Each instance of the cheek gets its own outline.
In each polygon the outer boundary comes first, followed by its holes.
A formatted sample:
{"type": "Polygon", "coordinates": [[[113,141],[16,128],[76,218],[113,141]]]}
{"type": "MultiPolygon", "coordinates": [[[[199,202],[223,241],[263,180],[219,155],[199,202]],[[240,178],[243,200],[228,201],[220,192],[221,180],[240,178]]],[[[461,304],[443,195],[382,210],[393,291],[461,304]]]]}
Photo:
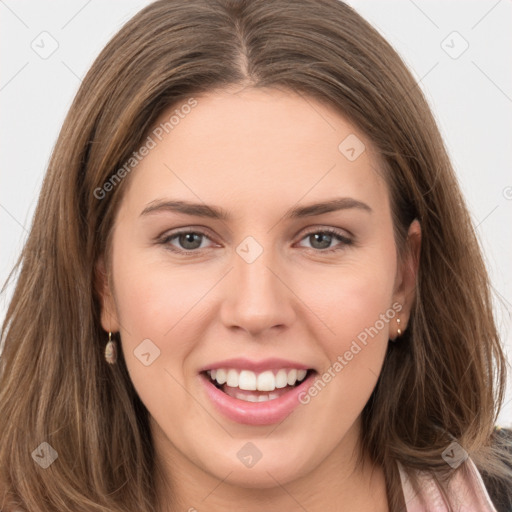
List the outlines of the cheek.
{"type": "Polygon", "coordinates": [[[180,266],[176,262],[166,263],[167,256],[164,248],[157,247],[151,248],[136,246],[126,232],[119,232],[116,249],[113,255],[114,281],[117,308],[121,323],[131,338],[140,337],[153,337],[160,340],[169,337],[187,323],[189,313],[205,294],[212,283],[214,276],[206,269],[200,270],[184,264],[180,266]]]}
{"type": "Polygon", "coordinates": [[[136,332],[145,336],[152,334],[162,339],[176,330],[180,328],[180,324],[186,323],[188,313],[207,291],[209,280],[202,280],[197,277],[191,278],[190,273],[180,272],[165,272],[165,269],[154,267],[143,267],[136,272],[133,264],[129,269],[133,276],[116,285],[118,310],[122,322],[124,321],[127,331],[136,332]]]}
{"type": "Polygon", "coordinates": [[[383,259],[378,260],[364,259],[356,263],[315,272],[314,276],[304,277],[300,293],[308,307],[322,320],[324,334],[323,338],[328,341],[329,349],[343,350],[348,343],[376,325],[383,338],[387,339],[389,324],[389,318],[382,324],[382,315],[393,314],[391,306],[394,287],[395,268],[393,259],[383,259]]]}
{"type": "Polygon", "coordinates": [[[314,421],[316,435],[335,436],[347,431],[365,406],[377,382],[387,350],[390,326],[396,311],[391,307],[395,272],[394,259],[384,260],[369,260],[327,272],[309,280],[323,285],[307,288],[305,281],[302,291],[308,306],[322,322],[315,324],[322,326],[314,335],[326,361],[315,384],[304,398],[304,403],[310,400],[325,412],[325,416],[314,421]],[[338,411],[343,411],[342,417],[338,411]]]}
{"type": "MultiPolygon", "coordinates": [[[[374,388],[382,367],[388,344],[390,326],[397,314],[392,307],[396,267],[394,247],[381,247],[372,251],[362,251],[336,268],[325,268],[304,280],[300,292],[308,306],[322,322],[315,322],[321,328],[314,335],[324,354],[326,363],[318,377],[320,381],[316,387],[322,396],[319,401],[329,412],[329,421],[337,422],[338,428],[345,430],[360,413],[374,388]],[[343,421],[338,418],[339,410],[344,410],[343,421]]],[[[312,399],[317,390],[312,390],[312,399]]]]}
{"type": "MultiPolygon", "coordinates": [[[[174,355],[190,347],[191,334],[204,316],[210,317],[213,311],[205,312],[205,306],[210,302],[209,309],[216,307],[210,300],[215,296],[219,298],[215,291],[209,299],[208,294],[223,274],[218,267],[204,265],[191,265],[163,264],[161,254],[155,259],[154,252],[142,251],[121,242],[114,257],[114,281],[119,319],[132,348],[147,337],[163,347],[172,341],[174,355]]],[[[310,269],[302,267],[283,274],[291,284],[302,305],[295,303],[302,311],[298,317],[310,318],[305,324],[306,328],[316,328],[311,334],[314,339],[324,338],[323,346],[329,355],[342,353],[349,349],[352,340],[364,338],[364,333],[377,324],[380,337],[387,339],[389,323],[382,326],[378,318],[390,308],[395,274],[395,256],[393,250],[383,246],[347,255],[343,263],[338,265],[313,263],[310,269]]]]}
{"type": "Polygon", "coordinates": [[[214,283],[214,276],[194,272],[191,277],[191,266],[184,266],[180,269],[162,264],[162,255],[156,260],[157,250],[141,250],[130,243],[130,237],[120,237],[113,255],[114,283],[117,311],[121,329],[122,347],[130,377],[141,397],[148,407],[162,401],[168,401],[170,397],[181,397],[182,391],[179,383],[184,381],[184,364],[189,354],[195,347],[193,340],[200,340],[200,332],[196,332],[198,322],[194,321],[202,299],[214,283]]]}
{"type": "Polygon", "coordinates": [[[185,373],[185,364],[190,353],[196,348],[201,335],[201,326],[197,319],[197,312],[200,308],[201,299],[215,283],[214,276],[196,275],[192,279],[190,267],[179,270],[163,267],[161,261],[157,264],[127,248],[125,252],[119,251],[115,268],[114,282],[116,293],[117,310],[121,326],[122,348],[130,378],[142,401],[159,424],[168,426],[169,433],[181,430],[173,419],[176,414],[194,414],[190,410],[190,396],[184,391],[185,373]]]}

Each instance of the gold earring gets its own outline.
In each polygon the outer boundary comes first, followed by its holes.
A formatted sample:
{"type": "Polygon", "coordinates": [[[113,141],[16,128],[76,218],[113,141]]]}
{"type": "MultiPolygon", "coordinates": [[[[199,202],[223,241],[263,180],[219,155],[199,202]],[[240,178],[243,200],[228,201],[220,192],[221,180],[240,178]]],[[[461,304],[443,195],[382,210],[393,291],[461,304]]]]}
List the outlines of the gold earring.
{"type": "Polygon", "coordinates": [[[109,339],[105,349],[105,357],[106,361],[110,364],[115,364],[117,360],[117,347],[115,341],[111,340],[112,334],[113,333],[109,332],[109,339]]]}
{"type": "Polygon", "coordinates": [[[397,317],[397,322],[398,326],[397,331],[397,337],[400,337],[402,334],[402,332],[400,328],[400,318],[397,317]]]}

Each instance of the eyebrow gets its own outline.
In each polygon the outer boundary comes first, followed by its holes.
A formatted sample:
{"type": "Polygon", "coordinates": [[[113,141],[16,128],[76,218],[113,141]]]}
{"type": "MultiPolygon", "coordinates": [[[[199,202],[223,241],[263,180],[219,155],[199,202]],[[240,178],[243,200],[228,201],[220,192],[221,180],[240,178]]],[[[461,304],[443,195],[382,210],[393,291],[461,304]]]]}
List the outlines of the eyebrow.
{"type": "MultiPolygon", "coordinates": [[[[167,211],[180,213],[188,215],[222,220],[226,221],[230,219],[230,214],[221,207],[179,200],[156,200],[149,203],[144,209],[140,215],[143,216],[167,211]]],[[[341,197],[318,203],[293,208],[284,215],[282,219],[292,219],[319,215],[335,211],[350,209],[358,209],[371,213],[374,211],[365,203],[350,197],[341,197]]]]}

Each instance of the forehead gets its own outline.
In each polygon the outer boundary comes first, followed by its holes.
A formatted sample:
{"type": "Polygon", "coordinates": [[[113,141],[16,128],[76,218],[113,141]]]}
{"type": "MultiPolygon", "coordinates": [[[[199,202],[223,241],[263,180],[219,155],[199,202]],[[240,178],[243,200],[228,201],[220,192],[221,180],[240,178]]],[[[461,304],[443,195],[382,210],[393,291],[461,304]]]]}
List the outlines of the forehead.
{"type": "Polygon", "coordinates": [[[162,113],[149,134],[153,142],[152,148],[136,167],[133,173],[128,193],[135,202],[141,205],[169,194],[197,202],[199,199],[211,205],[233,201],[240,207],[258,206],[263,198],[277,204],[293,204],[302,200],[309,202],[342,195],[387,202],[387,189],[381,177],[379,159],[369,140],[353,125],[332,108],[312,98],[292,92],[270,89],[240,89],[219,91],[194,97],[194,104],[186,100],[169,108],[162,113]]]}

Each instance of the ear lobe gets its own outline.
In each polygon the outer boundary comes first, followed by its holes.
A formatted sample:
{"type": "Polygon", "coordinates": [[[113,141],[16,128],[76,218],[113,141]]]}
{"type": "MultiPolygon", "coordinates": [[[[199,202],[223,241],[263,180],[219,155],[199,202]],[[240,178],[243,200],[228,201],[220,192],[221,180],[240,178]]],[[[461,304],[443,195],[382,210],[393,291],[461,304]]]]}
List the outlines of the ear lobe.
{"type": "Polygon", "coordinates": [[[115,303],[110,283],[108,274],[103,256],[100,256],[95,266],[95,288],[99,298],[101,306],[100,318],[103,329],[107,332],[115,332],[119,331],[119,325],[115,303]]]}

